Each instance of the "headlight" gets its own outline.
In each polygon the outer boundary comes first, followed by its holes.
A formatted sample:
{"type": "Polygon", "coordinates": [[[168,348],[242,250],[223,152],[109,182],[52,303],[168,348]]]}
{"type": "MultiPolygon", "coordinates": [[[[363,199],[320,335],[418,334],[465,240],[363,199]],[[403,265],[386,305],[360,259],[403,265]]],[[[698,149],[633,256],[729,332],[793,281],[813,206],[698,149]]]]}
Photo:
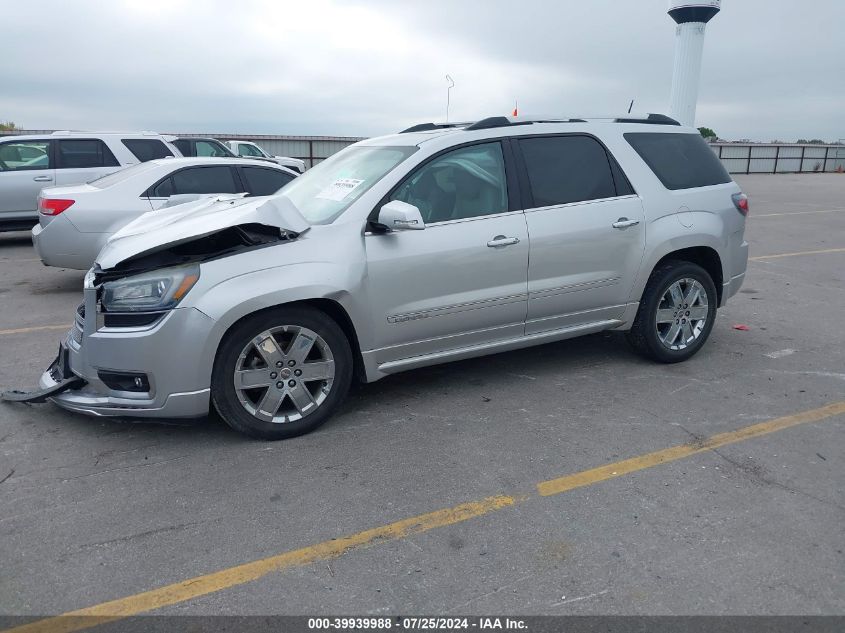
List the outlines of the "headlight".
{"type": "Polygon", "coordinates": [[[199,279],[200,273],[199,265],[163,269],[110,282],[103,284],[102,305],[107,312],[134,312],[164,310],[175,307],[199,279]]]}

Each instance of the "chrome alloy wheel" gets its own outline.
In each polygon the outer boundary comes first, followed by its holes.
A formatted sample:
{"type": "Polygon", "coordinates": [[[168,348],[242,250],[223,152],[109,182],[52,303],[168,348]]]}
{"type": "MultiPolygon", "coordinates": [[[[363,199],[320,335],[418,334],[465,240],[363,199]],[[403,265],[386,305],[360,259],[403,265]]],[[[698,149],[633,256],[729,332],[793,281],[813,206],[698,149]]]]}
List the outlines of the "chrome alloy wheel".
{"type": "Polygon", "coordinates": [[[683,278],[672,283],[664,293],[658,305],[656,317],[656,327],[659,340],[667,348],[671,350],[683,350],[695,342],[704,330],[708,315],[708,300],[707,293],[703,285],[694,279],[688,278],[683,278]]]}
{"type": "Polygon", "coordinates": [[[334,357],[326,341],[314,331],[300,326],[286,325],[266,330],[255,337],[244,347],[237,360],[233,378],[236,395],[244,409],[259,420],[274,423],[294,422],[312,414],[327,398],[332,388],[335,374],[334,357]]]}

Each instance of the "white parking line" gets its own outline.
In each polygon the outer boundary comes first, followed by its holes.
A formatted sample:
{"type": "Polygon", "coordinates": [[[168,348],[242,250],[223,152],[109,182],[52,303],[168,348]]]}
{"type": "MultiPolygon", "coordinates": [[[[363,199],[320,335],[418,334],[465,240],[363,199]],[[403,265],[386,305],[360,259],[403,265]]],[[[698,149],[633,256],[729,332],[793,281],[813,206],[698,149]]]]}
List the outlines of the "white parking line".
{"type": "Polygon", "coordinates": [[[795,353],[797,350],[789,348],[780,350],[765,354],[763,355],[770,358],[775,359],[781,358],[795,353]]]}
{"type": "Polygon", "coordinates": [[[832,213],[841,212],[845,211],[845,208],[839,208],[835,209],[791,212],[763,214],[752,214],[751,217],[756,218],[775,217],[797,215],[813,214],[832,213]]]}

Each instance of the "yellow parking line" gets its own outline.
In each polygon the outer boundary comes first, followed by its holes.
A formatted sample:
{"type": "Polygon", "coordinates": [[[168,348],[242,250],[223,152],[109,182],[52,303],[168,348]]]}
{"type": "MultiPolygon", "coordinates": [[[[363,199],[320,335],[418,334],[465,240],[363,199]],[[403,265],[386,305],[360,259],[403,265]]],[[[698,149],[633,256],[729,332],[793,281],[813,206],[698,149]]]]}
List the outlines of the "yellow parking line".
{"type": "Polygon", "coordinates": [[[61,325],[50,325],[27,327],[21,328],[0,330],[0,335],[8,335],[50,330],[66,330],[72,327],[68,324],[63,324],[61,325]]]}
{"type": "Polygon", "coordinates": [[[768,255],[749,257],[749,261],[756,261],[788,257],[808,255],[845,252],[845,248],[833,248],[831,249],[826,249],[785,253],[768,255]]]}
{"type": "Polygon", "coordinates": [[[760,436],[801,424],[820,420],[845,413],[845,400],[820,408],[772,420],[730,432],[719,434],[688,444],[672,447],[582,472],[542,482],[537,485],[538,493],[543,496],[553,495],[618,477],[648,468],[680,459],[730,444],[760,436]]]}
{"type": "MultiPolygon", "coordinates": [[[[254,581],[270,573],[340,556],[352,550],[402,538],[465,521],[507,508],[533,497],[527,496],[498,495],[421,515],[335,539],[257,560],[140,593],[8,629],[5,633],[69,633],[189,600],[254,581]]],[[[845,413],[845,400],[822,407],[775,419],[733,431],[719,434],[688,444],[673,447],[537,484],[537,491],[543,497],[590,485],[717,448],[807,423],[816,422],[845,413]]]]}

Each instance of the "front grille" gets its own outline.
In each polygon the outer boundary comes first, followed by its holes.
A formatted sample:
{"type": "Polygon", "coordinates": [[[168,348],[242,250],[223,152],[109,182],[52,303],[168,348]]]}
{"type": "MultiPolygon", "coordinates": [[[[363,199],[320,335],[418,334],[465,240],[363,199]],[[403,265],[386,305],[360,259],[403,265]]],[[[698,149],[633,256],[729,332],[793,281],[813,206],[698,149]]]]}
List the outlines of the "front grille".
{"type": "Polygon", "coordinates": [[[77,307],[74,324],[70,332],[70,339],[79,346],[82,346],[85,317],[85,306],[84,303],[77,307]]]}

